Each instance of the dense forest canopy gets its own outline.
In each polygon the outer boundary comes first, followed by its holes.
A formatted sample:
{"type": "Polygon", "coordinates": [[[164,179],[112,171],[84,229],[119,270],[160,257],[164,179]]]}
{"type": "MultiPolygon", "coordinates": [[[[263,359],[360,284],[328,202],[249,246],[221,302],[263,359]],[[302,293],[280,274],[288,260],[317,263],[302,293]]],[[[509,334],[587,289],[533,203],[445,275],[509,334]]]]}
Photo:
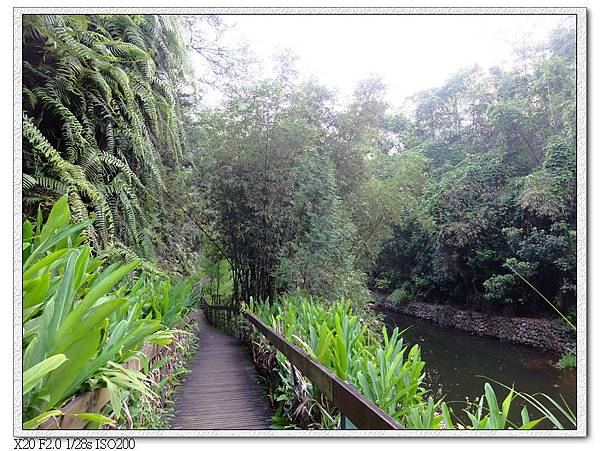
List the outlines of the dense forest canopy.
{"type": "Polygon", "coordinates": [[[360,82],[350,102],[340,102],[334,91],[314,79],[304,78],[291,53],[280,54],[277,73],[269,77],[248,69],[252,58],[246,49],[224,49],[214,37],[226,31],[218,17],[123,15],[58,16],[25,16],[23,26],[23,215],[33,218],[66,193],[75,220],[94,219],[86,231],[97,252],[114,257],[142,257],[148,271],[187,274],[208,261],[231,272],[234,298],[239,302],[297,289],[334,299],[345,296],[360,304],[370,300],[369,290],[393,294],[396,301],[424,300],[512,314],[543,314],[549,307],[521,278],[520,274],[565,312],[575,308],[576,220],[575,33],[567,24],[552,32],[544,46],[518,48],[512,68],[467,68],[448,79],[444,85],[414,94],[405,109],[392,108],[386,100],[385,80],[375,77],[360,82]],[[203,101],[203,87],[218,85],[224,92],[224,101],[215,106],[203,101]],[[189,61],[190,51],[202,55],[208,75],[195,80],[189,61]]]}

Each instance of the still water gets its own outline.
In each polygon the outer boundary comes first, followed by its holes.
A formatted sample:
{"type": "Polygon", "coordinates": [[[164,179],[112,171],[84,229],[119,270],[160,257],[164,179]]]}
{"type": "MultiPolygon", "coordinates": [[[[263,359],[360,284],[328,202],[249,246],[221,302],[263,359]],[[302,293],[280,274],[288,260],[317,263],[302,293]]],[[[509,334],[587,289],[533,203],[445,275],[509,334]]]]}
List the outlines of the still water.
{"type": "MultiPolygon", "coordinates": [[[[467,399],[473,401],[483,393],[483,385],[487,380],[479,376],[486,376],[509,386],[514,385],[516,390],[530,394],[545,393],[561,403],[561,394],[574,413],[576,404],[576,372],[572,370],[559,370],[551,365],[557,361],[558,356],[531,347],[512,344],[488,337],[482,337],[452,328],[444,328],[430,321],[382,309],[387,326],[403,328],[413,326],[403,334],[408,343],[421,345],[422,358],[425,363],[426,377],[425,382],[436,400],[445,395],[445,399],[462,422],[468,419],[462,410],[465,406],[467,399]]],[[[519,422],[522,400],[516,400],[511,408],[510,418],[514,421],[519,422]]],[[[508,391],[493,383],[492,384],[500,403],[508,391]]],[[[572,426],[556,409],[552,409],[565,427],[572,426]]],[[[533,407],[527,406],[531,419],[540,418],[538,413],[533,407]]],[[[539,423],[538,428],[553,428],[549,422],[539,423]]],[[[545,405],[550,406],[546,400],[545,405]]]]}

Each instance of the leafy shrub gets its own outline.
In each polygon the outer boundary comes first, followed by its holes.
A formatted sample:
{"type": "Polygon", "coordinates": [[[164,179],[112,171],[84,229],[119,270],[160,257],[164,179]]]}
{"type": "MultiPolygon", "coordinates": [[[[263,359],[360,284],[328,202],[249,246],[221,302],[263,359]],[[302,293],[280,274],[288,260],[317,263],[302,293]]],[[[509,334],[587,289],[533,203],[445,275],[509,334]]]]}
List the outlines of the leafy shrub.
{"type": "MultiPolygon", "coordinates": [[[[382,333],[383,343],[374,338],[360,318],[353,314],[348,300],[325,304],[300,295],[284,295],[275,303],[252,303],[249,308],[269,323],[276,330],[333,371],[342,379],[358,387],[368,397],[396,418],[402,418],[408,414],[410,407],[421,403],[425,389],[420,386],[424,376],[419,346],[407,347],[396,328],[390,336],[384,327],[382,333]]],[[[294,395],[297,390],[293,371],[283,355],[276,353],[274,372],[278,375],[274,397],[284,404],[279,409],[304,426],[309,424],[320,427],[335,427],[339,420],[339,414],[329,402],[321,396],[307,379],[300,385],[306,387],[305,398],[309,400],[309,407],[304,408],[304,415],[298,415],[298,397],[294,395]]]]}
{"type": "Polygon", "coordinates": [[[411,298],[411,297],[407,289],[403,286],[394,290],[388,297],[387,299],[391,301],[395,304],[399,304],[406,303],[410,302],[411,298]]]}
{"type": "MultiPolygon", "coordinates": [[[[470,421],[467,425],[453,422],[451,409],[441,400],[436,401],[430,396],[426,397],[427,391],[423,384],[425,363],[421,359],[421,350],[418,344],[410,347],[405,344],[400,331],[396,327],[390,334],[384,326],[381,333],[382,339],[376,339],[359,317],[354,314],[347,300],[328,303],[298,294],[287,294],[278,298],[276,302],[252,302],[247,307],[286,339],[299,346],[308,354],[329,368],[342,379],[352,384],[369,399],[406,427],[416,429],[462,428],[475,429],[534,428],[543,418],[551,418],[557,428],[563,426],[540,401],[529,395],[511,390],[500,405],[491,384],[485,383],[483,394],[474,409],[466,411],[470,421]],[[530,420],[527,407],[522,408],[520,425],[509,422],[508,417],[512,402],[517,397],[521,397],[543,414],[541,418],[530,420]]],[[[278,427],[291,427],[334,428],[339,426],[340,414],[332,404],[277,351],[273,352],[263,335],[256,333],[252,337],[256,363],[270,365],[272,396],[277,406],[275,422],[278,427]]]]}
{"type": "MultiPolygon", "coordinates": [[[[484,290],[484,299],[502,304],[521,303],[525,302],[526,297],[531,295],[529,292],[523,293],[522,288],[522,283],[514,273],[502,274],[493,275],[483,283],[484,290]]],[[[537,265],[534,263],[520,261],[514,258],[508,258],[504,265],[510,272],[510,268],[514,268],[525,277],[530,278],[534,275],[537,265]]]]}
{"type": "Polygon", "coordinates": [[[567,352],[563,354],[559,360],[556,365],[558,369],[567,369],[576,368],[577,364],[577,359],[575,354],[571,351],[567,351],[567,352]]]}
{"type": "Polygon", "coordinates": [[[133,390],[147,392],[144,376],[138,372],[122,368],[119,364],[134,356],[145,343],[164,344],[170,342],[172,335],[165,325],[173,325],[190,302],[184,292],[192,290],[189,283],[169,293],[169,281],[161,283],[149,280],[144,274],[135,281],[132,277],[140,260],[129,263],[116,262],[107,266],[102,259],[95,257],[82,232],[92,220],[72,224],[66,195],[53,206],[45,225],[40,213],[35,226],[26,220],[23,225],[23,415],[25,428],[35,428],[51,416],[61,414],[60,407],[81,389],[106,386],[109,391],[112,409],[118,417],[127,392],[133,390]],[[151,305],[152,313],[145,309],[146,304],[151,305]]]}

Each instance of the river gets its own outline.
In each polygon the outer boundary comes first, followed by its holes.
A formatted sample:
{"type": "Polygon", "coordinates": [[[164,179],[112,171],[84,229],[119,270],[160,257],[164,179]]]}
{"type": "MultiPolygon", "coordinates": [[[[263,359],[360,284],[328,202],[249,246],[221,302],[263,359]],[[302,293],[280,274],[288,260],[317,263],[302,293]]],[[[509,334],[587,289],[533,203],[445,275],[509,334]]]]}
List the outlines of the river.
{"type": "MultiPolygon", "coordinates": [[[[509,386],[514,385],[516,390],[530,394],[545,393],[561,403],[561,394],[574,413],[576,404],[576,370],[559,370],[551,364],[557,360],[556,355],[530,347],[508,343],[494,338],[477,336],[457,329],[442,327],[430,321],[420,319],[385,309],[380,309],[387,327],[403,329],[412,326],[404,335],[406,341],[411,344],[420,344],[422,351],[422,358],[426,363],[426,386],[437,400],[443,395],[460,420],[464,422],[468,419],[462,410],[467,400],[473,401],[483,393],[483,386],[486,380],[480,376],[486,376],[509,386]]],[[[522,401],[516,400],[509,417],[515,422],[519,422],[522,401]]],[[[496,384],[492,383],[500,403],[508,391],[496,384]]],[[[553,410],[565,427],[572,425],[554,408],[553,410]]],[[[534,408],[528,407],[531,420],[540,416],[534,408]]],[[[543,421],[537,428],[551,428],[551,424],[543,421]]]]}

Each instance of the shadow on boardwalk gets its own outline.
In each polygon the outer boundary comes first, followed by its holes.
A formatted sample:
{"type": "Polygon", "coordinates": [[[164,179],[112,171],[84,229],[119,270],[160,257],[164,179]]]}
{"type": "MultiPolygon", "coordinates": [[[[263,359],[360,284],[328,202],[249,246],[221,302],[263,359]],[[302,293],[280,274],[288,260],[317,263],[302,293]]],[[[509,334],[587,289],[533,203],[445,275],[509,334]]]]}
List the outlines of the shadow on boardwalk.
{"type": "Polygon", "coordinates": [[[191,360],[189,368],[191,372],[187,376],[185,381],[176,389],[172,429],[205,430],[236,429],[269,429],[272,423],[271,418],[273,413],[265,391],[258,383],[257,376],[247,348],[241,341],[209,325],[202,313],[199,322],[199,349],[191,360]]]}

